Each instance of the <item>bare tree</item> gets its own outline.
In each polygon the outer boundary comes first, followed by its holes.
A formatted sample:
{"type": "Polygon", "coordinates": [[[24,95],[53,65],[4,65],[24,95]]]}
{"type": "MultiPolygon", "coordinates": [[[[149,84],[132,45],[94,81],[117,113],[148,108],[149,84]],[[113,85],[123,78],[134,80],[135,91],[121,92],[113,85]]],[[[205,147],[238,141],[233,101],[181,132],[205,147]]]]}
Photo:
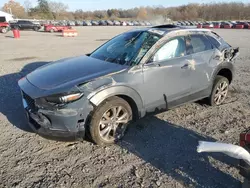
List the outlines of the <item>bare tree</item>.
{"type": "Polygon", "coordinates": [[[32,4],[30,0],[25,0],[24,2],[24,6],[25,10],[29,17],[30,9],[33,8],[32,4]]]}
{"type": "Polygon", "coordinates": [[[2,9],[6,12],[9,12],[15,16],[19,18],[24,18],[26,16],[24,7],[20,5],[21,4],[12,0],[11,0],[7,3],[5,3],[2,9]]]}
{"type": "Polygon", "coordinates": [[[49,1],[49,7],[51,11],[55,14],[56,20],[60,15],[60,14],[67,11],[68,7],[69,6],[61,2],[51,1],[49,1]]]}

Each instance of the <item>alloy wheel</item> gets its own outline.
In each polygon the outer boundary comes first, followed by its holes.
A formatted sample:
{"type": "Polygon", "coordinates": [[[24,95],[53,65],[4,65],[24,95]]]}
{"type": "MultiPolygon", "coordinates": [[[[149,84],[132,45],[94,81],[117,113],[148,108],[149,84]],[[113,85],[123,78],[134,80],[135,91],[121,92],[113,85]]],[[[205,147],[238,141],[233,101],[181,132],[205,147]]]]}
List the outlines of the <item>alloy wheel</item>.
{"type": "Polygon", "coordinates": [[[99,133],[101,138],[106,141],[113,141],[119,139],[123,136],[128,124],[129,120],[129,114],[127,110],[124,107],[120,106],[114,106],[116,107],[112,107],[109,109],[103,114],[99,124],[99,133]]]}
{"type": "Polygon", "coordinates": [[[214,97],[214,101],[216,105],[219,105],[223,103],[227,95],[228,91],[228,83],[225,81],[224,81],[220,83],[216,89],[215,95],[214,97]]]}

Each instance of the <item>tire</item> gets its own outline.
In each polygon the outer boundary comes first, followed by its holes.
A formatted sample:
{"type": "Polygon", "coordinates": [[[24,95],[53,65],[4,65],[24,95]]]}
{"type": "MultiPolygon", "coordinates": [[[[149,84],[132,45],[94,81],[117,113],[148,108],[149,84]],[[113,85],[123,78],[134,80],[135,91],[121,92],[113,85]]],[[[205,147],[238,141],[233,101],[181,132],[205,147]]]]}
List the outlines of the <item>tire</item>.
{"type": "Polygon", "coordinates": [[[89,129],[90,136],[93,142],[99,145],[108,145],[116,143],[119,140],[123,137],[126,131],[127,127],[127,125],[131,122],[132,118],[132,110],[129,104],[123,99],[115,96],[109,98],[100,104],[95,110],[93,114],[90,122],[89,129]],[[121,119],[120,121],[124,121],[127,123],[118,123],[119,119],[119,115],[121,119]],[[116,109],[115,112],[118,112],[117,116],[114,115],[113,110],[116,109]],[[106,122],[110,122],[108,123],[103,123],[102,125],[101,121],[106,122]],[[126,118],[126,121],[122,119],[126,118]],[[117,120],[112,120],[113,118],[117,120]],[[120,108],[120,113],[117,111],[119,111],[120,108]],[[124,118],[121,117],[124,116],[124,118]],[[118,128],[113,128],[116,127],[118,128]]]}
{"type": "Polygon", "coordinates": [[[38,27],[34,27],[33,29],[34,31],[38,31],[40,29],[38,27]]]}
{"type": "Polygon", "coordinates": [[[5,34],[6,32],[7,34],[7,28],[3,28],[2,27],[1,32],[5,34]]]}
{"type": "Polygon", "coordinates": [[[50,29],[50,33],[53,33],[55,31],[52,29],[50,29]]]}
{"type": "Polygon", "coordinates": [[[227,96],[229,87],[229,82],[227,78],[219,75],[217,75],[215,79],[212,91],[210,97],[209,96],[208,101],[209,105],[213,106],[217,106],[222,104],[227,96]],[[221,94],[218,94],[218,92],[223,93],[220,97],[217,97],[221,94]],[[222,88],[224,88],[225,86],[225,89],[222,88]],[[222,86],[223,84],[223,87],[222,86]],[[217,99],[219,100],[216,100],[217,99]]]}

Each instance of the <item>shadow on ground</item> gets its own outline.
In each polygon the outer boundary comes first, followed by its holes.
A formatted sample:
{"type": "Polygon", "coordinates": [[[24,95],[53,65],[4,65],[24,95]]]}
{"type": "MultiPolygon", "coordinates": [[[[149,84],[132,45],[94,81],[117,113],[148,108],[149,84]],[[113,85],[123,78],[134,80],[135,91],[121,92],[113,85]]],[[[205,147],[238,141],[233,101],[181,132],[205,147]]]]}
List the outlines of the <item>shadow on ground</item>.
{"type": "Polygon", "coordinates": [[[33,132],[29,126],[28,126],[26,118],[24,114],[24,110],[22,106],[22,102],[20,90],[18,86],[18,80],[24,76],[31,72],[37,68],[46,64],[50,62],[34,62],[24,66],[20,72],[4,75],[0,76],[0,87],[1,85],[0,94],[0,113],[7,117],[8,121],[13,125],[22,130],[29,132],[33,132]]]}
{"type": "Polygon", "coordinates": [[[130,128],[123,141],[120,142],[119,145],[142,159],[147,163],[148,163],[175,179],[186,187],[218,187],[222,188],[239,187],[241,182],[231,176],[212,166],[210,162],[211,158],[231,166],[237,166],[238,161],[228,157],[226,155],[218,153],[214,154],[208,153],[197,153],[196,149],[200,140],[207,141],[215,141],[214,139],[202,136],[195,132],[167,122],[156,117],[149,117],[144,120],[139,121],[138,125],[130,128]]]}

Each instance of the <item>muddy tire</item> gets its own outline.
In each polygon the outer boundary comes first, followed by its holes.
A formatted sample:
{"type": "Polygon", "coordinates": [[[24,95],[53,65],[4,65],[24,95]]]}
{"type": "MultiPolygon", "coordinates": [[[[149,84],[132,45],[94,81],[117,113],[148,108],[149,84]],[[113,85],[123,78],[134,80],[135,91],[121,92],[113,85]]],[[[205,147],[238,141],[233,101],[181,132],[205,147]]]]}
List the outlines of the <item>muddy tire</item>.
{"type": "Polygon", "coordinates": [[[216,76],[213,87],[210,97],[209,96],[208,101],[209,105],[213,106],[217,106],[222,104],[225,100],[227,96],[229,87],[229,82],[227,78],[219,75],[217,76],[216,76]]]}
{"type": "Polygon", "coordinates": [[[127,125],[131,122],[132,118],[132,110],[129,104],[124,99],[114,96],[115,97],[111,97],[100,104],[95,110],[93,114],[90,122],[89,129],[90,136],[93,142],[99,145],[107,145],[115,143],[123,137],[126,131],[127,127],[127,125]]]}

